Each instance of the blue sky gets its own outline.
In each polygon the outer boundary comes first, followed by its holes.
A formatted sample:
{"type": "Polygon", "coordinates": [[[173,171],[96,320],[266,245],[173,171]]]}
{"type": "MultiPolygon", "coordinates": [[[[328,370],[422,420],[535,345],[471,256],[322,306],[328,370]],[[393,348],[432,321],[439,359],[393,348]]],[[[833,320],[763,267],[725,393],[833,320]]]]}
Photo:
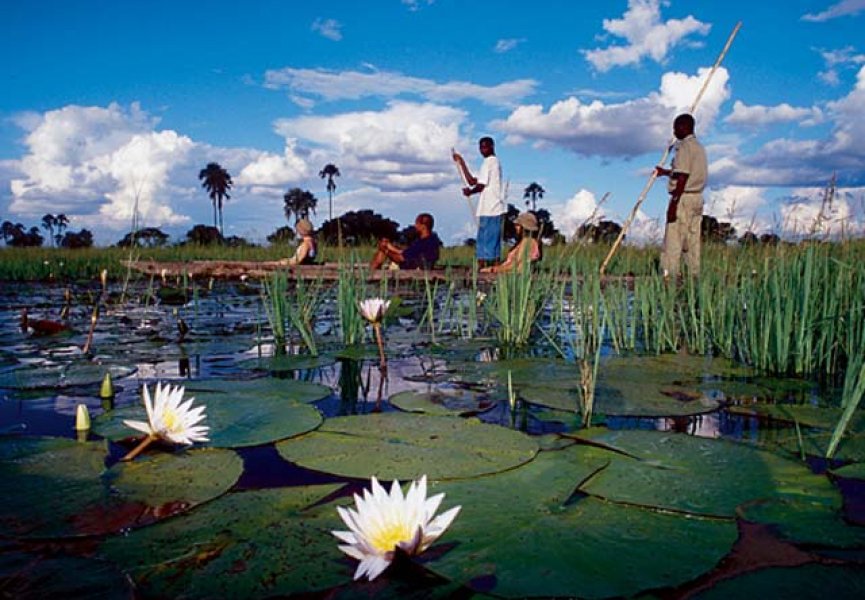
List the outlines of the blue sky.
{"type": "MultiPolygon", "coordinates": [[[[523,189],[534,180],[547,190],[542,203],[566,234],[593,216],[623,222],[664,150],[674,116],[688,107],[737,21],[744,24],[697,110],[697,134],[708,149],[711,173],[705,211],[745,231],[863,233],[865,182],[865,0],[793,0],[781,3],[697,0],[622,0],[603,2],[463,2],[443,0],[307,3],[270,1],[224,2],[11,1],[1,0],[5,26],[0,41],[0,81],[0,219],[36,226],[45,212],[70,215],[73,229],[89,227],[100,244],[114,243],[129,230],[136,199],[142,225],[160,227],[178,238],[195,223],[212,223],[210,202],[197,179],[198,170],[215,160],[230,171],[236,184],[225,210],[226,232],[260,241],[284,222],[281,196],[292,186],[311,190],[320,200],[316,224],[328,218],[327,193],[318,173],[327,162],[339,166],[334,213],[369,208],[407,225],[419,211],[433,212],[442,239],[453,245],[474,234],[471,220],[449,152],[455,146],[476,170],[478,136],[494,136],[512,204],[522,206],[523,189]],[[823,206],[824,190],[835,172],[838,186],[831,206],[823,206]]],[[[666,199],[663,185],[655,185],[642,206],[630,238],[657,242],[666,199]]]]}

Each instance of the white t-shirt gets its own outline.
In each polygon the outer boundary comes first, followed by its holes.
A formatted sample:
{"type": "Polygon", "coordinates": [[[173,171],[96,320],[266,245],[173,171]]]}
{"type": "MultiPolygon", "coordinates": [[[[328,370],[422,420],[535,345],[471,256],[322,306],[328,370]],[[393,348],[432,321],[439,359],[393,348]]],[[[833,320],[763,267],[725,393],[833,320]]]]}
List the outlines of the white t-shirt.
{"type": "MultiPolygon", "coordinates": [[[[707,159],[705,150],[692,133],[676,143],[676,152],[671,164],[671,172],[676,173],[683,173],[689,175],[683,193],[701,193],[706,185],[708,174],[707,159]]],[[[676,180],[672,176],[668,183],[668,191],[674,191],[676,187],[676,180]]]]}
{"type": "Polygon", "coordinates": [[[498,159],[494,154],[485,158],[481,166],[477,179],[477,183],[485,185],[480,195],[476,213],[478,217],[485,216],[497,216],[506,212],[503,196],[501,165],[498,159]]]}

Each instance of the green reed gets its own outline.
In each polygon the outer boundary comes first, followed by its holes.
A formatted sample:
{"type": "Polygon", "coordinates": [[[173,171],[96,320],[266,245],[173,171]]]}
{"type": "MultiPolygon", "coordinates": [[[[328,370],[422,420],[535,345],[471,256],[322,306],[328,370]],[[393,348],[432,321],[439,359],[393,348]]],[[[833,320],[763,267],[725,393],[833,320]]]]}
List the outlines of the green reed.
{"type": "Polygon", "coordinates": [[[287,340],[287,325],[289,309],[287,298],[287,279],[285,273],[280,270],[272,274],[270,278],[263,281],[262,300],[274,339],[274,353],[278,355],[285,354],[287,350],[286,346],[287,340]]]}
{"type": "Polygon", "coordinates": [[[322,293],[322,282],[319,278],[308,282],[299,277],[295,280],[293,289],[289,293],[290,302],[288,315],[292,325],[298,333],[307,349],[312,356],[318,356],[314,329],[315,319],[324,297],[322,293]]]}
{"type": "Polygon", "coordinates": [[[523,346],[527,344],[547,301],[552,277],[547,273],[535,273],[526,264],[526,267],[512,270],[498,275],[485,302],[487,312],[497,325],[495,332],[497,339],[501,345],[509,348],[523,346]]]}
{"type": "Polygon", "coordinates": [[[353,262],[340,267],[337,285],[337,313],[340,338],[343,344],[351,346],[362,343],[366,329],[366,322],[360,314],[358,306],[360,301],[365,298],[365,285],[361,276],[353,267],[353,262]]]}

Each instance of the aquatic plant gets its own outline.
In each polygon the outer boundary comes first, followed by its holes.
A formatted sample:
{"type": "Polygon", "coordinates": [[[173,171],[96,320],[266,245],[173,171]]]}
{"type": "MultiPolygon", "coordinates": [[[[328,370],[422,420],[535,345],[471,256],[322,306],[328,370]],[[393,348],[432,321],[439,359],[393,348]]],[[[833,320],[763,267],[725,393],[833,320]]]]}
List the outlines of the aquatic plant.
{"type": "Polygon", "coordinates": [[[205,406],[192,407],[194,397],[183,403],[185,388],[180,386],[162,385],[157,381],[153,401],[146,384],[143,389],[143,399],[148,421],[124,420],[123,424],[148,436],[121,460],[128,461],[132,460],[149,445],[158,439],[174,444],[190,445],[197,442],[210,440],[206,436],[210,428],[199,424],[205,417],[205,406]]]}
{"type": "Polygon", "coordinates": [[[353,262],[340,269],[337,285],[337,297],[336,304],[340,337],[343,344],[351,346],[362,342],[365,330],[365,321],[358,311],[358,304],[364,292],[364,284],[359,275],[353,268],[353,262]]]}
{"type": "Polygon", "coordinates": [[[390,305],[391,301],[380,298],[370,298],[360,302],[358,306],[361,315],[372,325],[380,356],[380,367],[386,368],[386,359],[382,335],[382,323],[390,305]]]}
{"type": "Polygon", "coordinates": [[[286,353],[288,309],[287,294],[287,280],[284,272],[278,271],[273,273],[269,281],[265,279],[263,283],[262,300],[274,339],[274,353],[278,355],[286,353]]]}
{"type": "Polygon", "coordinates": [[[513,270],[498,275],[485,303],[488,313],[497,324],[495,333],[499,343],[506,347],[517,347],[526,345],[548,299],[549,289],[553,275],[545,273],[536,273],[527,267],[513,270]]]}
{"type": "Polygon", "coordinates": [[[362,496],[354,495],[356,509],[337,507],[338,514],[351,531],[331,531],[342,543],[338,549],[360,562],[354,575],[355,580],[365,576],[370,580],[376,579],[391,563],[398,549],[410,556],[420,554],[442,535],[462,508],[458,506],[434,517],[444,496],[443,492],[427,499],[427,482],[425,474],[418,481],[412,481],[404,497],[398,481],[394,479],[389,495],[375,477],[371,477],[371,491],[365,488],[362,496]]]}

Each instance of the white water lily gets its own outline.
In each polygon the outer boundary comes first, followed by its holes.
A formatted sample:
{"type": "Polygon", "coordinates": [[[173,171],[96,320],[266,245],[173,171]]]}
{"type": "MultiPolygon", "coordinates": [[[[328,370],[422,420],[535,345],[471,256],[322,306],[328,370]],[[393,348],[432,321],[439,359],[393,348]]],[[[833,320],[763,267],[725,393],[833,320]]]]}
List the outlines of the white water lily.
{"type": "Polygon", "coordinates": [[[206,435],[210,428],[199,424],[205,417],[205,405],[192,408],[194,397],[183,403],[184,387],[157,384],[155,389],[153,402],[146,384],[144,387],[143,394],[148,421],[123,420],[127,426],[144,433],[148,436],[141,445],[124,458],[130,460],[147,445],[156,439],[162,439],[171,443],[189,445],[199,441],[209,441],[206,435]]]}
{"type": "Polygon", "coordinates": [[[379,298],[371,298],[359,302],[359,309],[362,316],[371,323],[375,324],[381,322],[390,305],[390,301],[379,298]]]}
{"type": "Polygon", "coordinates": [[[425,474],[419,481],[412,481],[404,497],[398,481],[393,481],[389,495],[375,477],[371,477],[371,490],[365,489],[362,496],[354,495],[356,509],[337,507],[340,516],[351,531],[333,531],[332,533],[345,544],[339,545],[339,550],[360,561],[354,576],[355,580],[365,576],[372,581],[392,563],[397,548],[409,555],[417,555],[427,549],[449,526],[462,507],[457,506],[433,518],[444,496],[443,492],[427,499],[427,483],[425,474]]]}

